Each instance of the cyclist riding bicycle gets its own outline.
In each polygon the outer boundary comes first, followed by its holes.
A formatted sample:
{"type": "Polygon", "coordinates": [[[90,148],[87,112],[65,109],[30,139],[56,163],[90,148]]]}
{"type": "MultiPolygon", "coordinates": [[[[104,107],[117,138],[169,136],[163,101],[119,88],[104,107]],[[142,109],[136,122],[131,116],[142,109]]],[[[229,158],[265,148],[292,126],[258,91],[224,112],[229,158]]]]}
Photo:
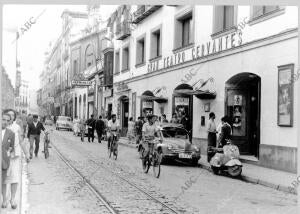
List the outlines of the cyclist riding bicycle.
{"type": "Polygon", "coordinates": [[[112,119],[108,121],[107,130],[108,128],[107,132],[108,142],[108,149],[110,149],[110,144],[112,140],[112,139],[114,132],[117,136],[116,141],[116,145],[118,145],[118,141],[120,129],[119,123],[116,120],[116,116],[114,113],[112,116],[112,119]]]}
{"type": "Polygon", "coordinates": [[[155,123],[156,118],[155,117],[154,115],[148,115],[147,118],[148,121],[143,125],[142,132],[142,137],[144,144],[146,153],[147,155],[149,151],[151,155],[153,153],[154,145],[154,140],[156,136],[160,138],[160,141],[162,141],[162,139],[161,132],[159,132],[159,128],[155,123]]]}

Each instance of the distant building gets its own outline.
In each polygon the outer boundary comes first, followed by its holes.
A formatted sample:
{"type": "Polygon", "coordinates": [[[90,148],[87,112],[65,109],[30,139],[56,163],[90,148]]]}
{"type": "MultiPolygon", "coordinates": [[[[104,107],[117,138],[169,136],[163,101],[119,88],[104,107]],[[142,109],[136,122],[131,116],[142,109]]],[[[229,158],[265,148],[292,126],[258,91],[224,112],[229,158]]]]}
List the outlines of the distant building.
{"type": "Polygon", "coordinates": [[[38,114],[39,112],[39,110],[37,102],[37,91],[31,89],[30,91],[29,89],[29,101],[28,105],[29,105],[28,107],[29,113],[34,114],[38,114]]]}
{"type": "Polygon", "coordinates": [[[15,107],[15,103],[14,89],[10,79],[9,79],[8,75],[5,70],[4,67],[1,68],[2,72],[1,88],[2,92],[2,106],[1,104],[2,110],[8,108],[13,108],[15,107]],[[5,91],[5,95],[4,93],[5,91]]]}
{"type": "Polygon", "coordinates": [[[22,112],[23,110],[27,113],[29,113],[29,88],[28,90],[29,85],[28,81],[22,80],[21,79],[21,83],[19,89],[19,95],[15,100],[15,107],[18,112],[22,112]]]}

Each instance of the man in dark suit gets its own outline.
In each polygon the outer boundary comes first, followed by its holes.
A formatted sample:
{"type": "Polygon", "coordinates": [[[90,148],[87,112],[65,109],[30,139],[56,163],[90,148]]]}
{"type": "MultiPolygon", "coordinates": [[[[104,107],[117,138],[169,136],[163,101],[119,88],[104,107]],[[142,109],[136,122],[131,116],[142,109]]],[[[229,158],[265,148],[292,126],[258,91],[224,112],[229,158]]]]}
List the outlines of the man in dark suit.
{"type": "Polygon", "coordinates": [[[98,138],[98,142],[101,143],[102,134],[103,134],[105,128],[105,124],[103,120],[102,121],[102,116],[100,115],[98,120],[96,122],[96,126],[95,126],[98,138]]]}
{"type": "Polygon", "coordinates": [[[88,127],[88,142],[90,142],[90,138],[92,138],[92,143],[94,140],[94,135],[96,120],[94,119],[94,115],[92,114],[90,119],[87,120],[86,123],[88,127]]]}
{"type": "Polygon", "coordinates": [[[43,124],[38,121],[38,115],[33,115],[33,122],[29,123],[28,124],[28,129],[27,127],[28,133],[26,136],[29,136],[30,148],[29,153],[30,151],[30,159],[32,159],[33,154],[33,144],[35,141],[35,150],[34,152],[36,157],[37,157],[39,149],[40,135],[41,131],[45,131],[43,124]]]}
{"type": "Polygon", "coordinates": [[[2,117],[2,163],[2,191],[3,201],[2,208],[4,208],[7,206],[4,204],[7,200],[6,199],[6,186],[4,183],[5,180],[7,175],[7,169],[9,168],[10,162],[10,155],[13,151],[14,153],[15,134],[10,130],[7,127],[11,119],[9,114],[3,114],[2,117]]]}

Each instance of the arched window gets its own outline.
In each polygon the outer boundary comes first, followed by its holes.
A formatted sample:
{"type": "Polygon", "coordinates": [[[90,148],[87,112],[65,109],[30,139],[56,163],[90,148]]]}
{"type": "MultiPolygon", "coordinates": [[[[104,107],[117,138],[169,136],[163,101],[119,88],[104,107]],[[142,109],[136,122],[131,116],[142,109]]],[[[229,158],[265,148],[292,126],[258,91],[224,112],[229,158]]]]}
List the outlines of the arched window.
{"type": "Polygon", "coordinates": [[[93,48],[91,44],[89,44],[86,49],[85,54],[85,68],[87,68],[93,65],[94,63],[94,52],[93,48]]]}

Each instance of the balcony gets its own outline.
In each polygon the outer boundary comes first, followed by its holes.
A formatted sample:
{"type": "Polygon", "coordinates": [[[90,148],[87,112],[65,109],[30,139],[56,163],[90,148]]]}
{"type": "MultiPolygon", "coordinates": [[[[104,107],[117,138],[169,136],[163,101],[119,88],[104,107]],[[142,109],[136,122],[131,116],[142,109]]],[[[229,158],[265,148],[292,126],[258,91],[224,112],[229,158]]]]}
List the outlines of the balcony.
{"type": "Polygon", "coordinates": [[[161,7],[163,6],[161,5],[145,5],[138,7],[137,12],[136,10],[133,14],[133,18],[132,23],[137,24],[144,20],[147,17],[156,11],[161,7]]]}
{"type": "Polygon", "coordinates": [[[130,23],[128,21],[124,21],[122,22],[117,24],[116,29],[116,39],[118,40],[122,40],[126,38],[131,35],[130,23]]]}

